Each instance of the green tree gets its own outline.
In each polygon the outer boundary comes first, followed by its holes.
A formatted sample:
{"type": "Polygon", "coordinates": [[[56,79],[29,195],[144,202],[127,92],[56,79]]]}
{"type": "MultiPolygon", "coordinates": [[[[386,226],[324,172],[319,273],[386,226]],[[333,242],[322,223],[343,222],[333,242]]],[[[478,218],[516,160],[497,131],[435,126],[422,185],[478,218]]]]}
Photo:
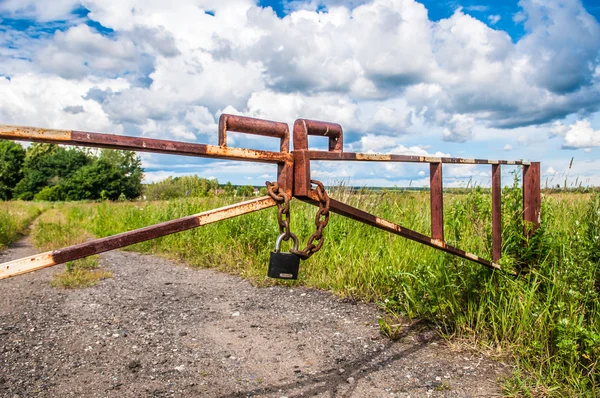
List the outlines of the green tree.
{"type": "Polygon", "coordinates": [[[22,170],[26,152],[20,145],[12,141],[1,140],[0,143],[0,200],[10,200],[13,196],[13,191],[18,182],[20,181],[23,175],[22,170]]]}
{"type": "Polygon", "coordinates": [[[223,190],[224,188],[224,195],[227,196],[234,196],[235,190],[235,189],[231,183],[232,182],[228,182],[224,185],[223,190]]]}
{"type": "Polygon", "coordinates": [[[27,150],[23,167],[23,178],[16,186],[14,190],[14,196],[20,199],[26,200],[30,200],[45,187],[58,185],[62,180],[70,178],[75,173],[82,167],[91,163],[95,159],[90,153],[78,148],[68,148],[62,147],[52,144],[32,144],[27,150]]]}
{"type": "Polygon", "coordinates": [[[13,196],[25,200],[93,200],[103,198],[116,200],[122,197],[129,199],[138,197],[141,193],[143,172],[140,158],[132,151],[101,150],[101,151],[71,147],[63,147],[51,144],[33,144],[27,150],[23,164],[23,177],[16,185],[13,192],[13,196]]]}
{"type": "Polygon", "coordinates": [[[34,200],[39,201],[61,201],[65,199],[65,196],[62,189],[61,185],[55,185],[49,186],[44,187],[41,191],[34,195],[34,200]]]}
{"type": "Polygon", "coordinates": [[[134,151],[127,151],[104,149],[100,153],[99,161],[105,161],[119,170],[119,184],[121,191],[120,193],[124,194],[127,199],[131,199],[139,197],[142,192],[142,186],[141,182],[143,177],[143,169],[141,166],[141,160],[134,151]]]}
{"type": "Polygon", "coordinates": [[[237,188],[236,196],[243,196],[245,197],[254,195],[254,187],[250,185],[244,185],[246,186],[241,186],[237,188]]]}
{"type": "Polygon", "coordinates": [[[213,196],[215,188],[218,188],[218,181],[215,179],[207,179],[192,175],[194,176],[169,177],[164,180],[146,185],[144,193],[147,200],[165,200],[186,197],[200,197],[213,196]]]}
{"type": "Polygon", "coordinates": [[[103,199],[116,200],[120,198],[132,199],[141,195],[143,170],[141,166],[141,160],[132,151],[119,151],[103,150],[96,161],[79,169],[69,178],[62,181],[61,186],[66,200],[88,200],[103,199]]]}

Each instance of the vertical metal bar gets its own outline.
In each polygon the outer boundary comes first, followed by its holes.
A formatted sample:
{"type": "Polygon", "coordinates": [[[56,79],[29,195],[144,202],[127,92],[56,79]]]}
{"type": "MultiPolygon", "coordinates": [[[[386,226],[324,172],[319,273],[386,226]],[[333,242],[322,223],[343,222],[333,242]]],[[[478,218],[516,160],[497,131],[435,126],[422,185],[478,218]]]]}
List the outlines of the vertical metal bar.
{"type": "Polygon", "coordinates": [[[523,216],[525,233],[532,235],[540,225],[541,201],[540,178],[540,162],[530,162],[532,164],[523,166],[523,216]]]}
{"type": "Polygon", "coordinates": [[[443,201],[442,167],[442,162],[438,163],[430,163],[430,192],[431,214],[431,238],[443,241],[444,237],[443,201]]]}
{"type": "Polygon", "coordinates": [[[294,182],[293,195],[299,197],[307,197],[311,187],[310,178],[310,159],[307,154],[307,151],[301,151],[293,151],[294,159],[294,169],[293,178],[294,182]]]}
{"type": "Polygon", "coordinates": [[[293,160],[278,164],[278,179],[279,188],[285,192],[290,199],[293,195],[294,171],[294,164],[293,160]]]}
{"type": "Polygon", "coordinates": [[[502,245],[501,206],[501,166],[498,164],[493,164],[492,167],[492,260],[495,262],[500,260],[501,256],[502,245]]]}
{"type": "Polygon", "coordinates": [[[310,179],[310,159],[307,154],[308,146],[308,128],[304,119],[297,119],[294,124],[293,129],[293,141],[294,151],[292,152],[294,156],[293,189],[293,196],[306,197],[311,188],[310,179]]]}

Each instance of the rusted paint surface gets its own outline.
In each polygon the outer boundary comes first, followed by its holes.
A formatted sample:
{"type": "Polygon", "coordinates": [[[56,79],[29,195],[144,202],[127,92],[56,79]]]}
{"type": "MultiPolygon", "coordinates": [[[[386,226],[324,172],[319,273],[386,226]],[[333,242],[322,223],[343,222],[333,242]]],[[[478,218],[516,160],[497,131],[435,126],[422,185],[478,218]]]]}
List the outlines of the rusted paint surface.
{"type": "Polygon", "coordinates": [[[540,179],[540,162],[532,162],[530,166],[523,166],[523,218],[526,224],[529,223],[532,227],[527,231],[527,224],[525,227],[525,232],[527,232],[531,235],[540,226],[541,218],[541,202],[540,179]]]}
{"type": "Polygon", "coordinates": [[[356,160],[369,161],[387,161],[391,160],[391,155],[387,154],[372,154],[356,153],[356,157],[355,158],[356,160]]]}
{"type": "Polygon", "coordinates": [[[210,157],[222,159],[249,161],[268,163],[279,163],[289,161],[293,161],[293,156],[289,153],[277,152],[258,150],[254,150],[242,148],[223,147],[206,145],[207,148],[205,157],[210,157]]]}
{"type": "Polygon", "coordinates": [[[294,185],[293,194],[294,196],[303,197],[307,196],[309,191],[311,187],[310,178],[310,160],[307,155],[307,151],[294,151],[294,185]]]}
{"type": "Polygon", "coordinates": [[[144,241],[194,228],[259,210],[275,206],[275,202],[271,197],[263,197],[212,210],[170,221],[95,240],[57,250],[39,255],[0,264],[0,275],[4,278],[46,267],[63,263],[96,254],[120,248],[144,241]]]}
{"type": "Polygon", "coordinates": [[[439,157],[422,157],[422,161],[432,163],[441,163],[441,158],[439,157]]]}
{"type": "MultiPolygon", "coordinates": [[[[341,215],[395,234],[460,257],[466,259],[471,260],[492,269],[501,270],[501,267],[497,264],[470,253],[446,244],[440,246],[439,241],[405,227],[380,218],[369,213],[333,199],[330,199],[330,210],[341,215]]],[[[308,203],[314,204],[318,201],[318,197],[314,191],[310,191],[308,197],[300,199],[308,203]]]]}
{"type": "Polygon", "coordinates": [[[295,162],[292,160],[278,165],[278,180],[279,189],[284,191],[290,198],[293,196],[294,170],[294,166],[295,162]]]}
{"type": "Polygon", "coordinates": [[[343,151],[343,130],[340,124],[304,119],[297,119],[294,124],[293,134],[294,144],[294,150],[308,150],[308,135],[329,137],[328,148],[329,152],[340,153],[343,151]]]}
{"type": "Polygon", "coordinates": [[[44,253],[38,254],[24,258],[15,260],[1,264],[0,265],[0,279],[4,279],[10,277],[56,265],[51,252],[46,252],[44,253]]]}
{"type": "MultiPolygon", "coordinates": [[[[365,153],[343,152],[332,152],[308,150],[307,153],[311,160],[330,161],[383,161],[396,162],[419,163],[435,163],[470,164],[490,164],[490,161],[486,159],[473,159],[441,157],[418,156],[406,155],[365,153]]],[[[525,164],[529,164],[529,162],[521,161],[495,160],[491,162],[499,164],[514,164],[518,165],[525,164]]],[[[297,149],[296,140],[294,137],[294,148],[297,149]]]]}
{"type": "Polygon", "coordinates": [[[500,260],[502,248],[502,241],[501,202],[501,166],[497,164],[493,164],[492,167],[492,260],[496,262],[500,260]]]}
{"type": "Polygon", "coordinates": [[[137,151],[201,157],[269,163],[278,163],[292,161],[292,155],[288,153],[216,146],[140,137],[135,137],[98,133],[75,131],[43,129],[28,127],[22,127],[0,126],[0,139],[9,139],[38,142],[66,144],[72,145],[137,151]]]}
{"type": "Polygon", "coordinates": [[[289,152],[289,126],[285,123],[247,117],[227,114],[220,115],[218,131],[219,146],[227,146],[227,131],[237,132],[263,136],[280,138],[280,152],[289,152]]]}
{"type": "Polygon", "coordinates": [[[63,141],[67,141],[71,139],[71,130],[64,130],[48,129],[20,126],[0,125],[0,138],[4,139],[25,140],[34,139],[44,142],[63,141]]]}
{"type": "Polygon", "coordinates": [[[443,204],[443,190],[442,167],[442,163],[430,163],[430,198],[431,220],[431,234],[433,239],[437,240],[444,241],[444,227],[443,204]]]}

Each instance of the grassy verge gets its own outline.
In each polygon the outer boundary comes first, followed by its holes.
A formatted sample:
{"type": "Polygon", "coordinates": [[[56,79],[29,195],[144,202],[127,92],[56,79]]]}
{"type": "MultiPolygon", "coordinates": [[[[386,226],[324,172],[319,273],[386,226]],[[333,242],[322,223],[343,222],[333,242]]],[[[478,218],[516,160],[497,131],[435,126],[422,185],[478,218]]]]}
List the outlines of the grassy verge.
{"type": "MultiPolygon", "coordinates": [[[[40,250],[51,250],[83,242],[88,235],[84,229],[72,219],[65,217],[62,211],[58,209],[51,209],[44,213],[33,228],[32,235],[33,244],[40,250]]],[[[98,259],[96,255],[66,263],[64,271],[59,273],[54,274],[51,284],[56,287],[70,289],[87,287],[95,285],[99,280],[111,277],[111,273],[107,271],[99,269],[98,259]]],[[[68,205],[62,210],[68,212],[68,205]]]]}
{"type": "Polygon", "coordinates": [[[31,222],[44,210],[49,206],[44,204],[31,204],[26,202],[16,201],[10,202],[0,202],[0,250],[4,249],[24,235],[31,222]]]}
{"type": "MultiPolygon", "coordinates": [[[[447,336],[452,336],[473,346],[513,358],[517,366],[515,374],[505,382],[506,394],[514,396],[594,396],[600,387],[600,223],[600,197],[586,194],[548,195],[543,200],[543,226],[531,240],[523,234],[521,211],[522,190],[516,187],[503,190],[503,266],[524,272],[518,277],[511,277],[336,215],[332,216],[326,231],[326,241],[320,252],[302,264],[299,283],[359,299],[380,302],[389,312],[429,321],[447,336]]],[[[260,284],[289,283],[266,279],[266,266],[278,231],[275,219],[276,210],[272,209],[132,246],[132,250],[158,254],[199,267],[213,267],[247,277],[260,284]]],[[[144,203],[107,203],[71,206],[68,216],[97,236],[105,236],[195,213],[227,204],[227,199],[213,198],[144,203]]],[[[445,229],[447,242],[486,258],[491,258],[491,202],[489,193],[480,189],[464,195],[445,195],[445,229]]],[[[428,194],[417,192],[352,192],[338,188],[330,193],[333,197],[426,234],[430,232],[428,194]]],[[[294,201],[292,205],[292,230],[305,242],[314,229],[314,216],[316,208],[294,201]]],[[[382,330],[393,337],[397,324],[383,321],[382,330]]]]}

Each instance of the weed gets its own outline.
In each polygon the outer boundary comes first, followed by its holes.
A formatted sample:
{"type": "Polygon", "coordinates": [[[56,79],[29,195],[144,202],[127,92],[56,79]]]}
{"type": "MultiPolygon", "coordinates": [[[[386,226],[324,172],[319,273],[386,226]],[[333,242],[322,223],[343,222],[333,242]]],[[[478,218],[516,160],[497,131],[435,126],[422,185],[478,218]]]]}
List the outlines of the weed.
{"type": "Polygon", "coordinates": [[[399,317],[392,314],[387,314],[387,315],[378,319],[378,323],[380,328],[380,333],[384,336],[388,337],[392,340],[397,340],[401,338],[403,334],[403,326],[401,322],[399,317]]]}

